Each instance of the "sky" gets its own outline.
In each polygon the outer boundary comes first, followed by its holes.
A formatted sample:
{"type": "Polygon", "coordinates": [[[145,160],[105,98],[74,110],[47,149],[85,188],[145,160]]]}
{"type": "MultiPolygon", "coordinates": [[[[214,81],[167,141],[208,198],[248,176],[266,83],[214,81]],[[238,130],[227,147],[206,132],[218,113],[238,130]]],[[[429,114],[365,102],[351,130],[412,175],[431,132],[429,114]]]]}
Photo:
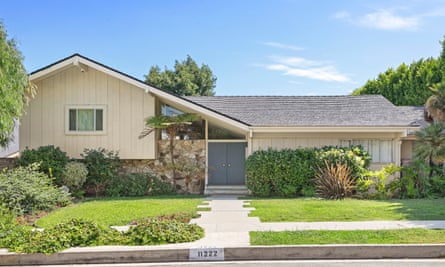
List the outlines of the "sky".
{"type": "Polygon", "coordinates": [[[445,0],[335,0],[141,0],[0,0],[0,19],[6,28],[9,38],[15,38],[24,57],[26,71],[31,72],[73,54],[78,53],[142,80],[152,65],[172,69],[176,60],[183,61],[189,54],[199,65],[207,64],[217,78],[215,90],[216,95],[343,95],[348,94],[390,67],[395,68],[403,62],[408,64],[421,58],[438,57],[442,49],[440,42],[445,37],[445,0]]]}

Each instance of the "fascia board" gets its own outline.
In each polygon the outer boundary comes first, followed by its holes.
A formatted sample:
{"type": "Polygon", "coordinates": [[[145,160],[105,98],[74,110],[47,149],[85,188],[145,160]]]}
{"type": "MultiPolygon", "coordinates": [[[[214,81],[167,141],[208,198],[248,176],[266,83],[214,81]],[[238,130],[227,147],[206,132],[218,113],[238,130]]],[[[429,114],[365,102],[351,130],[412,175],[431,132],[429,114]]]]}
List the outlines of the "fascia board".
{"type": "Polygon", "coordinates": [[[410,130],[417,130],[421,127],[390,127],[377,126],[375,127],[249,127],[255,133],[311,133],[328,132],[333,133],[346,132],[378,133],[392,132],[392,133],[396,132],[405,133],[410,130]]]}

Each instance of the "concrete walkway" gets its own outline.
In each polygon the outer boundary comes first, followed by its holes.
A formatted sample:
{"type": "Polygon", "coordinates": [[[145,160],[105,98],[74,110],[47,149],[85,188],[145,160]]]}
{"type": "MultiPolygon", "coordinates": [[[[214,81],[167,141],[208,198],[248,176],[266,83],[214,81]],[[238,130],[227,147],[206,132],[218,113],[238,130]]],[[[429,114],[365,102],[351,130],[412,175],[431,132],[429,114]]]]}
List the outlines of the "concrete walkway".
{"type": "Polygon", "coordinates": [[[391,229],[416,228],[445,229],[445,221],[375,221],[353,222],[293,222],[261,223],[258,217],[248,217],[249,212],[255,208],[245,208],[244,205],[250,201],[246,200],[240,200],[235,196],[212,196],[208,198],[208,206],[202,207],[210,207],[212,211],[204,212],[200,212],[201,217],[190,221],[197,224],[205,229],[205,237],[198,241],[189,244],[191,245],[203,247],[243,247],[250,246],[249,237],[249,231],[264,231],[309,230],[368,230],[391,229]]]}

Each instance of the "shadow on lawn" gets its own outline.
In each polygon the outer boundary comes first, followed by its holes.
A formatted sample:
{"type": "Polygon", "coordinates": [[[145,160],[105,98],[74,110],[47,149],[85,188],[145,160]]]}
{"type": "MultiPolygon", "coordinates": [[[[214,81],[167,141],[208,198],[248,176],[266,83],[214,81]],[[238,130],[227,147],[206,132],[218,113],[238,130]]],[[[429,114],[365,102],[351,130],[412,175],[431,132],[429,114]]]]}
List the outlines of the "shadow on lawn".
{"type": "Polygon", "coordinates": [[[387,203],[391,203],[394,212],[402,214],[404,216],[403,219],[410,220],[445,220],[445,199],[410,199],[406,200],[393,200],[381,201],[387,203]]]}

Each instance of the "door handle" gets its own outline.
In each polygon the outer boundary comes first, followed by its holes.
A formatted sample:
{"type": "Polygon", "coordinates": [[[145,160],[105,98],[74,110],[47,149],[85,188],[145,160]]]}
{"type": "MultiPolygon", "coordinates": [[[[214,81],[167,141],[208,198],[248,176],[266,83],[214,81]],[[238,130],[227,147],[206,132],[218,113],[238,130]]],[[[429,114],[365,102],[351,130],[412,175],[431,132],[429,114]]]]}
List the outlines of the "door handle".
{"type": "Polygon", "coordinates": [[[231,164],[229,163],[226,165],[229,167],[231,167],[231,164]]]}
{"type": "Polygon", "coordinates": [[[224,163],[223,162],[222,167],[226,167],[226,164],[224,163]]]}

